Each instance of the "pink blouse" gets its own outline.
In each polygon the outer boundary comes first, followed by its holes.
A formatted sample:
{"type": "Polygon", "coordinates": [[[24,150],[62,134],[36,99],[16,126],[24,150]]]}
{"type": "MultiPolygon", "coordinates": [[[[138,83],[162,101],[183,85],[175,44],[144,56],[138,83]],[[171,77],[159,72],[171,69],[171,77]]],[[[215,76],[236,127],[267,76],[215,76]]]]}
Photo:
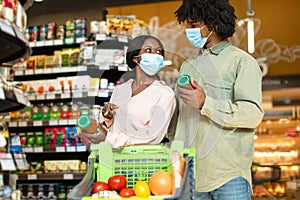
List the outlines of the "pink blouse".
{"type": "Polygon", "coordinates": [[[111,97],[110,102],[117,105],[119,107],[115,111],[114,121],[107,134],[106,141],[110,142],[113,148],[119,148],[126,145],[141,144],[157,144],[161,142],[167,132],[170,121],[175,109],[176,103],[175,96],[173,90],[162,81],[155,81],[140,93],[132,97],[132,89],[131,87],[133,80],[131,79],[123,84],[119,85],[115,88],[111,97]]]}

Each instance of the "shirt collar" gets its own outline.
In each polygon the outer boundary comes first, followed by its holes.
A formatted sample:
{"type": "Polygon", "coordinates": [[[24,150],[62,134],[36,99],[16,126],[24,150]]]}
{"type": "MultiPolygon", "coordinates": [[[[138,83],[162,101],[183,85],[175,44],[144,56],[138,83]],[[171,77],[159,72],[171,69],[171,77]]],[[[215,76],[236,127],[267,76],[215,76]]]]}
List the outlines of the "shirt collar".
{"type": "MultiPolygon", "coordinates": [[[[208,49],[203,50],[209,52],[216,55],[217,55],[224,49],[230,45],[229,41],[227,40],[222,41],[220,42],[208,49]]],[[[201,52],[201,49],[200,50],[201,52]]]]}

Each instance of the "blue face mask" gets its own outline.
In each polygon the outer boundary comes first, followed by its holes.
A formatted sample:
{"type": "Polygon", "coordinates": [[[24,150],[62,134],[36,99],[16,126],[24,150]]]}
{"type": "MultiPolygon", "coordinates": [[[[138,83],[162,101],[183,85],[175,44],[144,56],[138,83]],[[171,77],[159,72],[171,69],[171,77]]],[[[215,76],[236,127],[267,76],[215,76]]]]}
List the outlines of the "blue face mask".
{"type": "Polygon", "coordinates": [[[212,32],[210,33],[208,37],[202,37],[201,35],[201,31],[199,30],[206,26],[204,26],[200,28],[186,28],[186,36],[191,45],[192,45],[199,48],[203,48],[212,32]]]}
{"type": "Polygon", "coordinates": [[[139,64],[139,65],[143,71],[147,74],[151,76],[155,75],[158,71],[164,67],[163,62],[163,56],[158,54],[144,53],[145,54],[141,54],[141,60],[139,64]]]}

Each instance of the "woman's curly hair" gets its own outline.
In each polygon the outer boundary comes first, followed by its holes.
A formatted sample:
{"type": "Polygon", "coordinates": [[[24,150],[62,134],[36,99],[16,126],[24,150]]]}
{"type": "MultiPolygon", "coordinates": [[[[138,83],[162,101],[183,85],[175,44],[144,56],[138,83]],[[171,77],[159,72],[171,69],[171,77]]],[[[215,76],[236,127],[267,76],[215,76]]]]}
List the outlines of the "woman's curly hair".
{"type": "Polygon", "coordinates": [[[237,18],[235,14],[235,10],[230,4],[228,0],[183,0],[182,5],[175,11],[175,15],[179,23],[183,23],[187,21],[187,20],[191,20],[197,22],[204,22],[209,30],[215,31],[223,40],[233,35],[235,31],[236,20],[237,18]]]}

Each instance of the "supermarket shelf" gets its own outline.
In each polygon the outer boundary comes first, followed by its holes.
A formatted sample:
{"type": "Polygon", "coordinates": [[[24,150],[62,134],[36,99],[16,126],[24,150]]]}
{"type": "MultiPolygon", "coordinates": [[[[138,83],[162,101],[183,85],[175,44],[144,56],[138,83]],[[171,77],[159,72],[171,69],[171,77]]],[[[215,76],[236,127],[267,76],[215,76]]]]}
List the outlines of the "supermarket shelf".
{"type": "Polygon", "coordinates": [[[60,120],[53,120],[45,121],[41,120],[31,121],[12,121],[8,122],[8,127],[12,128],[13,127],[37,127],[54,126],[63,126],[70,125],[72,126],[77,124],[76,119],[62,119],[60,120]]]}
{"type": "Polygon", "coordinates": [[[68,147],[62,146],[58,146],[60,147],[23,147],[23,152],[27,154],[30,153],[54,153],[77,152],[77,153],[82,152],[86,152],[87,150],[86,146],[66,146],[68,147]]]}
{"type": "Polygon", "coordinates": [[[76,73],[85,72],[91,69],[94,70],[106,70],[113,69],[117,68],[119,72],[120,71],[128,71],[129,69],[127,65],[125,64],[111,64],[110,66],[106,67],[94,65],[88,66],[75,66],[63,67],[59,67],[40,69],[16,69],[15,71],[15,75],[16,77],[21,76],[29,76],[45,74],[52,74],[71,73],[76,73]]]}
{"type": "Polygon", "coordinates": [[[85,172],[83,173],[53,173],[35,174],[20,174],[16,175],[19,177],[16,179],[26,181],[33,180],[31,181],[40,180],[60,180],[58,181],[65,180],[80,180],[84,178],[85,172]]]}
{"type": "Polygon", "coordinates": [[[10,62],[12,63],[16,63],[21,59],[25,60],[29,57],[32,52],[28,42],[22,30],[15,25],[2,18],[0,18],[0,38],[1,48],[0,63],[10,62]]]}

